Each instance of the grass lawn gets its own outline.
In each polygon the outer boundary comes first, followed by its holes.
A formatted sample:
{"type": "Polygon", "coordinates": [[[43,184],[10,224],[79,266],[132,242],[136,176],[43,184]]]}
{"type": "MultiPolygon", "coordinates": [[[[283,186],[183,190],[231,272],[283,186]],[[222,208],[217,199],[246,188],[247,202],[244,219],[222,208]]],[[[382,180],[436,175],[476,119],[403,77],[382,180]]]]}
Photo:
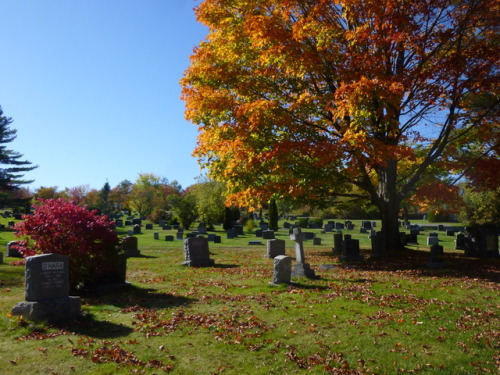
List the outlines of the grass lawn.
{"type": "MultiPolygon", "coordinates": [[[[266,251],[264,239],[261,246],[248,246],[249,241],[258,240],[252,234],[228,241],[223,233],[221,244],[209,244],[216,266],[209,268],[190,268],[179,265],[184,259],[182,241],[153,240],[153,232],[160,232],[160,238],[175,232],[156,228],[138,235],[141,257],[129,258],[127,276],[131,286],[121,290],[97,292],[82,296],[84,317],[78,321],[57,325],[35,324],[9,314],[12,307],[24,299],[23,267],[8,264],[18,259],[5,257],[0,269],[0,370],[2,374],[362,374],[496,374],[500,364],[499,259],[466,259],[462,253],[453,250],[453,238],[439,232],[440,242],[445,248],[447,268],[428,269],[429,252],[424,235],[419,236],[420,245],[410,246],[404,257],[370,260],[368,235],[352,231],[354,238],[359,238],[366,261],[343,264],[332,253],[333,233],[321,234],[322,246],[313,246],[311,240],[304,243],[306,259],[320,279],[295,279],[291,286],[271,286],[273,260],[264,258],[266,251]]],[[[281,229],[276,237],[287,240],[287,254],[294,257],[293,242],[288,239],[288,231],[281,229]]],[[[13,239],[12,232],[0,232],[0,246],[13,239]]]]}

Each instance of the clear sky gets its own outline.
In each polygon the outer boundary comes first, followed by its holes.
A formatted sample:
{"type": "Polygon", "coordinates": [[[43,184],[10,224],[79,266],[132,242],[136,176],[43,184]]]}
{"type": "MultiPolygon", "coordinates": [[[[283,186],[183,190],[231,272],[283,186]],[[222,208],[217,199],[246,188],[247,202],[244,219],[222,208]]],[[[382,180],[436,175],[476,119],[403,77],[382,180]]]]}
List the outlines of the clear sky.
{"type": "Polygon", "coordinates": [[[107,180],[112,188],[125,179],[134,182],[139,173],[153,173],[171,181],[176,180],[184,187],[190,186],[201,173],[196,161],[191,155],[196,143],[197,128],[184,119],[184,105],[180,98],[179,81],[188,65],[193,48],[203,40],[208,31],[195,20],[193,8],[202,1],[196,0],[0,0],[0,103],[5,115],[14,119],[10,127],[17,130],[18,138],[6,146],[22,155],[40,168],[26,174],[25,178],[36,179],[31,188],[56,186],[61,190],[82,185],[100,189],[107,180]]]}

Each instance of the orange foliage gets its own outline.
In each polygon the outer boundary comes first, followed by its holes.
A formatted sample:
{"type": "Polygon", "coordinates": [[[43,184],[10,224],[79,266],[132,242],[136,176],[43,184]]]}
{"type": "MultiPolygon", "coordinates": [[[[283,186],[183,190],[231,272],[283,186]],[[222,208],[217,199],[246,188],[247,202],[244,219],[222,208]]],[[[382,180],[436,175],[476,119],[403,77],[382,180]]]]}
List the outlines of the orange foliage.
{"type": "Polygon", "coordinates": [[[276,193],[291,197],[340,193],[353,184],[370,195],[373,202],[401,201],[425,175],[425,170],[447,152],[459,149],[455,140],[470,141],[468,127],[481,125],[481,120],[471,124],[462,103],[467,95],[483,92],[496,92],[494,67],[498,59],[494,13],[499,11],[498,0],[447,1],[353,0],[334,1],[315,0],[205,0],[196,10],[197,17],[211,32],[194,52],[182,82],[186,118],[199,126],[198,144],[194,153],[209,170],[212,178],[224,181],[232,193],[227,200],[231,203],[260,204],[276,193]]]}

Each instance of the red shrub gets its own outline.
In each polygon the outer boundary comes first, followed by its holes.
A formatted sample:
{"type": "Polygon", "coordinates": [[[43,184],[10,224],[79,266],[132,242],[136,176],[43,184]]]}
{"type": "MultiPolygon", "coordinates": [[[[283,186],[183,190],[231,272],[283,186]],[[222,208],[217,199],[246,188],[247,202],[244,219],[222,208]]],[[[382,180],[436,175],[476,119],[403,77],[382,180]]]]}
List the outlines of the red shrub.
{"type": "Polygon", "coordinates": [[[113,228],[113,222],[103,215],[98,215],[96,211],[90,211],[84,206],[80,206],[58,199],[49,199],[47,200],[38,200],[41,204],[36,207],[33,214],[23,216],[24,221],[19,223],[15,226],[16,236],[26,238],[16,246],[24,257],[37,254],[49,253],[69,255],[70,259],[70,270],[71,286],[75,288],[92,282],[106,273],[110,263],[114,261],[118,253],[118,245],[119,241],[116,233],[113,228]]]}

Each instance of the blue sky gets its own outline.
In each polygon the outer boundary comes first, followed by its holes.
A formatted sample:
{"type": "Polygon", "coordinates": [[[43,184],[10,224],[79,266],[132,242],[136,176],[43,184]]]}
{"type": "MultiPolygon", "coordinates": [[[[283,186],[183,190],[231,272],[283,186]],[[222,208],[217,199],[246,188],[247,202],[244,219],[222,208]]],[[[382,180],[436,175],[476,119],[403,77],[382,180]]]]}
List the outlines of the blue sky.
{"type": "Polygon", "coordinates": [[[0,103],[5,115],[13,118],[12,128],[18,130],[18,138],[7,146],[40,167],[24,176],[36,180],[30,187],[56,186],[60,189],[84,185],[100,189],[107,180],[112,187],[126,179],[134,181],[140,173],[154,173],[171,181],[176,180],[184,187],[190,186],[201,173],[197,162],[191,155],[196,143],[197,128],[184,119],[184,105],[180,98],[179,81],[188,65],[193,48],[203,40],[207,32],[203,26],[196,22],[193,9],[201,0],[0,0],[0,45],[2,58],[0,64],[0,103]]]}

